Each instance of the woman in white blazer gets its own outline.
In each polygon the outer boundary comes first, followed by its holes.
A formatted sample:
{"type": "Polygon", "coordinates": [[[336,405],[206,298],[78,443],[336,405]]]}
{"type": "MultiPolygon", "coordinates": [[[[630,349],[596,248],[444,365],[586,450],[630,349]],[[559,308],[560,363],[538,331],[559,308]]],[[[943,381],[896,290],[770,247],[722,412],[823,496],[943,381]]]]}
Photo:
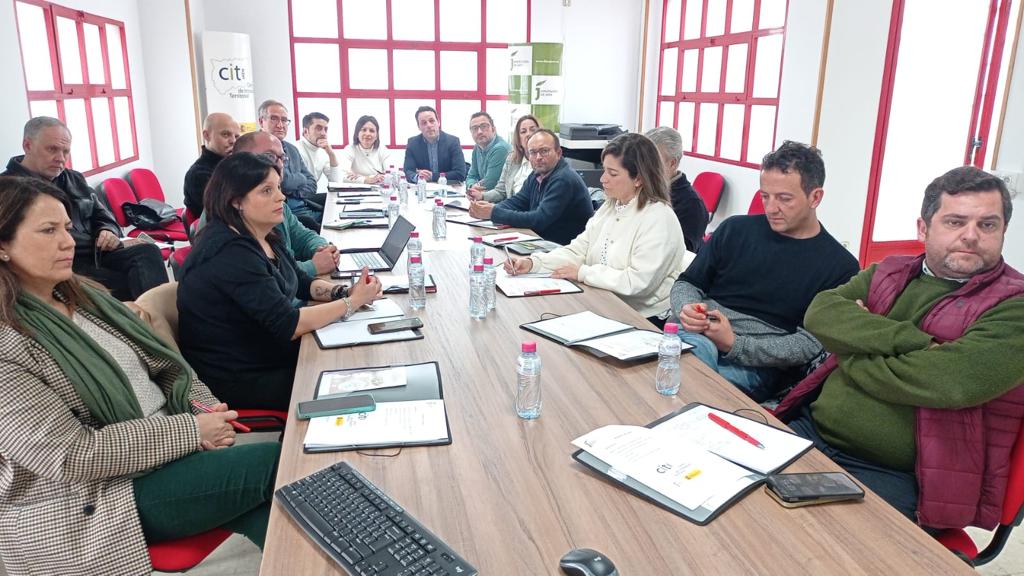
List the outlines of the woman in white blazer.
{"type": "Polygon", "coordinates": [[[504,265],[508,273],[551,272],[552,277],[568,279],[614,292],[625,302],[660,327],[669,313],[670,288],[684,268],[685,244],[679,225],[671,206],[657,148],[648,138],[639,134],[624,134],[608,144],[602,153],[603,174],[601,180],[607,200],[589,221],[584,231],[568,245],[545,254],[536,254],[527,258],[514,258],[504,265]]]}

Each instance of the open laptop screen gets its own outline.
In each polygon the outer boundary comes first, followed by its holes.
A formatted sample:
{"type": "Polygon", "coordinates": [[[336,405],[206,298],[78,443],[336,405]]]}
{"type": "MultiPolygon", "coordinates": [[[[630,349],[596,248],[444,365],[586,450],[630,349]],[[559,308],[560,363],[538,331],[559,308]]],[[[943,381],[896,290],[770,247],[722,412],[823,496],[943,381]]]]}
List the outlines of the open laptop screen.
{"type": "Polygon", "coordinates": [[[415,226],[408,220],[402,216],[399,216],[394,226],[390,231],[380,251],[382,256],[392,265],[397,263],[408,241],[410,232],[415,230],[415,226]]]}

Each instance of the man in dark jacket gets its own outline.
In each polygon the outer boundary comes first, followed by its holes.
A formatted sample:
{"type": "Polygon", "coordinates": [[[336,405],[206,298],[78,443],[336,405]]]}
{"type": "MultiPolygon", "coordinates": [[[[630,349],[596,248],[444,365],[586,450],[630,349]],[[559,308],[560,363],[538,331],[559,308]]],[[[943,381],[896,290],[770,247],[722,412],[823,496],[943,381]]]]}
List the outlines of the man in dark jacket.
{"type": "Polygon", "coordinates": [[[73,271],[97,281],[111,289],[115,297],[124,300],[134,299],[147,290],[168,281],[159,248],[136,239],[121,240],[122,230],[109,210],[99,199],[82,174],[65,167],[71,146],[71,135],[64,123],[57,119],[48,117],[35,117],[25,125],[23,144],[24,155],[11,158],[2,176],[33,177],[50,182],[66,194],[71,208],[72,234],[76,244],[73,271]]]}
{"type": "Polygon", "coordinates": [[[662,126],[650,130],[645,134],[657,146],[666,178],[669,182],[672,207],[682,228],[686,249],[696,254],[704,244],[704,238],[709,220],[708,210],[700,196],[688,180],[686,174],[679,169],[683,151],[681,135],[673,128],[662,126]]]}
{"type": "Polygon", "coordinates": [[[440,125],[435,109],[429,106],[421,106],[416,112],[415,117],[421,134],[408,139],[405,156],[404,169],[407,179],[415,184],[421,177],[428,182],[436,182],[441,173],[445,173],[448,182],[465,182],[467,173],[465,159],[459,138],[440,130],[440,125]]]}
{"type": "Polygon", "coordinates": [[[184,204],[193,217],[197,219],[201,216],[203,209],[203,195],[206,185],[219,162],[232,152],[235,142],[240,137],[240,128],[237,122],[228,114],[215,112],[208,115],[204,123],[202,134],[205,142],[200,156],[186,172],[184,180],[184,204]]]}
{"type": "Polygon", "coordinates": [[[313,231],[318,233],[323,216],[323,199],[317,199],[317,180],[306,168],[298,148],[286,140],[289,127],[292,122],[287,109],[283,104],[275,100],[265,100],[258,109],[260,130],[273,135],[281,142],[285,155],[282,159],[284,166],[280,188],[287,197],[287,203],[292,212],[302,223],[313,231]]]}

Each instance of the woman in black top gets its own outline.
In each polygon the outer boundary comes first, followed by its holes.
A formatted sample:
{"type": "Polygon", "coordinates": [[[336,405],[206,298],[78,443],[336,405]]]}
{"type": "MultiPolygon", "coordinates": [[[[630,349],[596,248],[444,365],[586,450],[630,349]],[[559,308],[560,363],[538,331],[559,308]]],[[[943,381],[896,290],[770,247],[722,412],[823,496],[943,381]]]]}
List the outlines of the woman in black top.
{"type": "Polygon", "coordinates": [[[295,261],[272,228],[282,222],[285,197],[280,188],[280,170],[266,158],[249,153],[236,153],[219,164],[206,189],[204,211],[208,219],[184,265],[178,290],[179,334],[183,354],[216,395],[233,406],[287,410],[298,354],[300,337],[349,314],[380,295],[380,282],[365,271],[350,293],[326,281],[313,279],[296,267],[295,261]],[[322,303],[297,309],[291,305],[292,298],[322,303]]]}

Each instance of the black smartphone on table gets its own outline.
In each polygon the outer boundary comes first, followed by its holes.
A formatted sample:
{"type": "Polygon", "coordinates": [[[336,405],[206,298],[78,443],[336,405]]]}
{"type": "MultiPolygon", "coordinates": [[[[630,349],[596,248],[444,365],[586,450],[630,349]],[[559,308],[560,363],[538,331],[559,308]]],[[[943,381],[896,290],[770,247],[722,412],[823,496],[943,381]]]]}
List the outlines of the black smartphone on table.
{"type": "Polygon", "coordinates": [[[784,507],[795,507],[832,502],[863,499],[864,491],[847,474],[839,472],[826,472],[822,473],[795,473],[771,475],[767,478],[766,491],[784,507]]]}
{"type": "Polygon", "coordinates": [[[367,393],[347,396],[326,398],[297,403],[297,416],[301,421],[316,417],[339,415],[373,411],[376,407],[373,397],[367,393]]]}
{"type": "Polygon", "coordinates": [[[421,319],[413,317],[414,318],[404,318],[397,320],[368,324],[369,333],[374,335],[392,332],[422,328],[423,324],[421,319]]]}

